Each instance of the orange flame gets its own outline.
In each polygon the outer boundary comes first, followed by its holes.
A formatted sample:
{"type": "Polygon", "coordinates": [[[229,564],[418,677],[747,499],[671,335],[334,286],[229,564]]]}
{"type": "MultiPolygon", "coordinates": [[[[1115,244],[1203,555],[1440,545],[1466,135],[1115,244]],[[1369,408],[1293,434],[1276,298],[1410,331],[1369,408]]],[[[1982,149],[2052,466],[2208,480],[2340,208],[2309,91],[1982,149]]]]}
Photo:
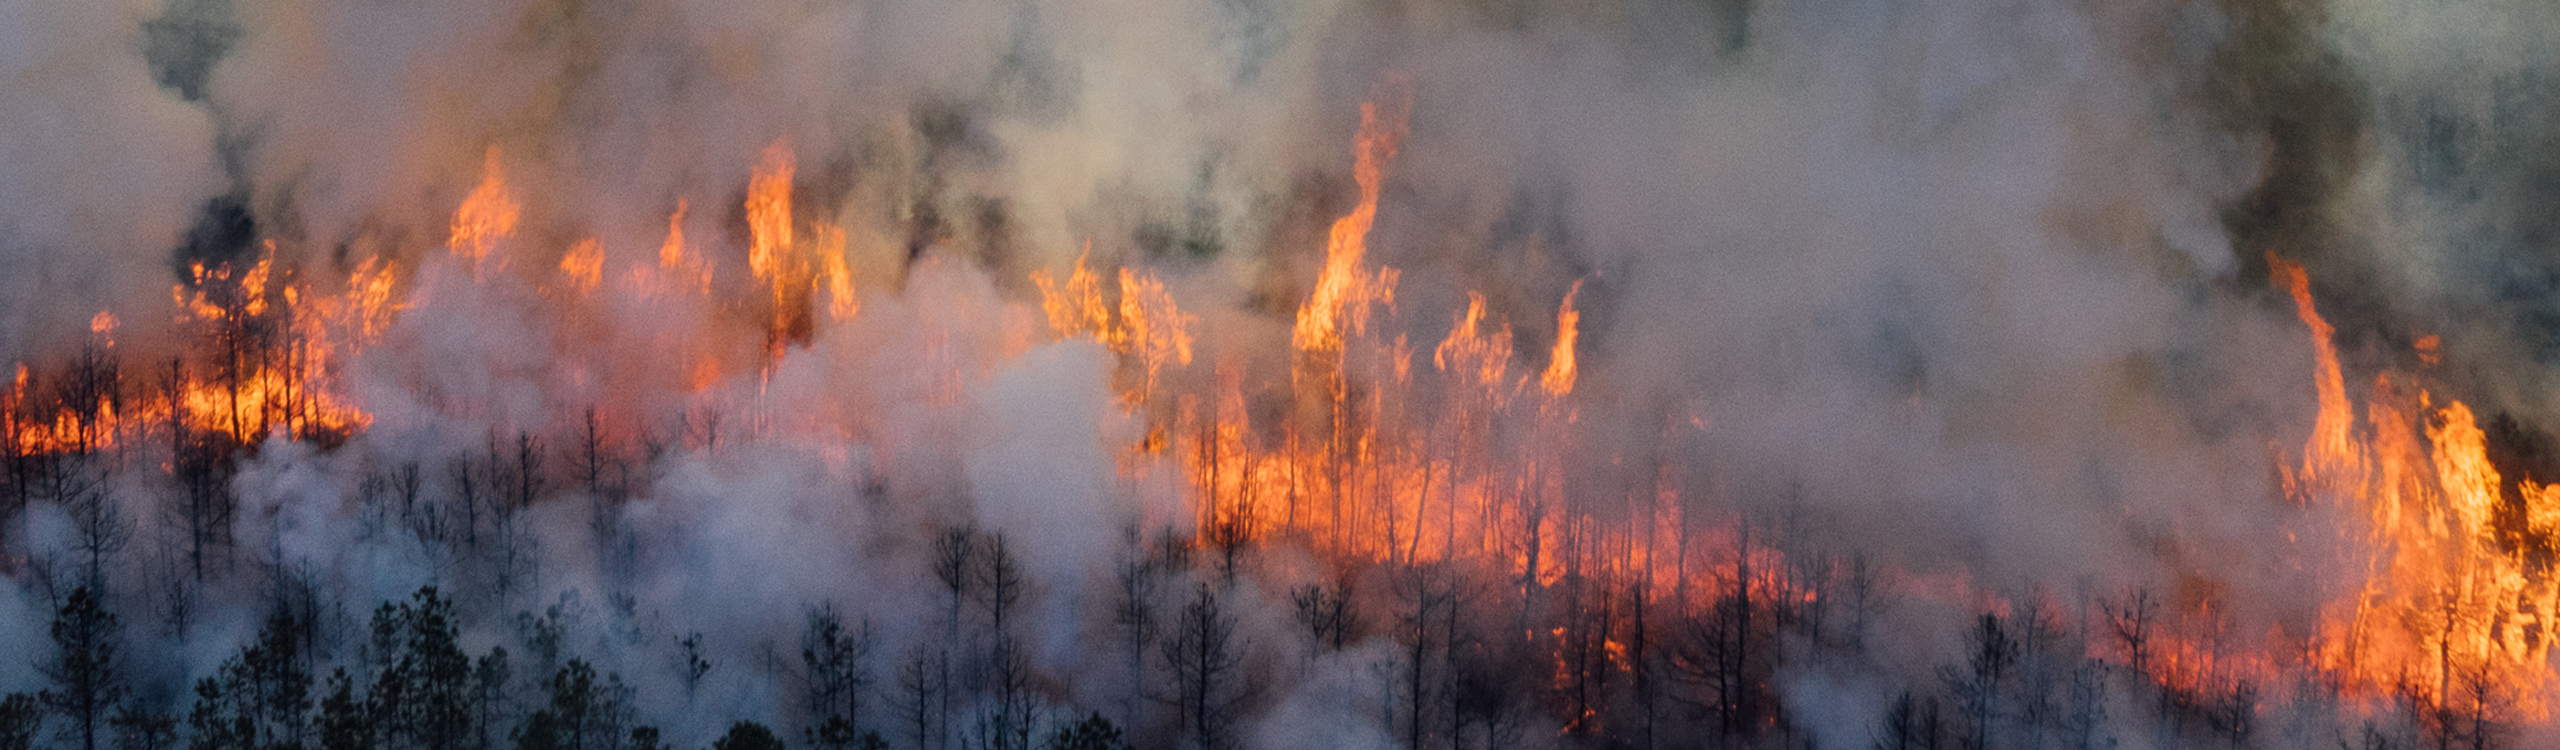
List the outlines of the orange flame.
{"type": "Polygon", "coordinates": [[[1120,392],[1125,402],[1138,406],[1150,401],[1162,372],[1170,365],[1190,365],[1194,340],[1189,328],[1198,318],[1179,309],[1166,285],[1152,274],[1123,267],[1117,272],[1117,305],[1106,303],[1101,284],[1102,276],[1089,268],[1090,242],[1078,257],[1063,284],[1044,271],[1034,271],[1030,277],[1042,297],[1042,310],[1053,332],[1064,338],[1088,337],[1110,349],[1135,368],[1134,381],[1120,392]]]}
{"type": "Polygon", "coordinates": [[[1385,162],[1393,158],[1406,129],[1401,114],[1381,114],[1375,101],[1362,105],[1362,124],[1356,141],[1354,174],[1361,196],[1355,210],[1335,222],[1330,230],[1325,264],[1313,293],[1297,315],[1292,344],[1303,353],[1340,352],[1345,333],[1364,330],[1371,304],[1392,304],[1398,273],[1392,268],[1372,272],[1365,266],[1366,238],[1374,224],[1384,177],[1385,162]]]}
{"type": "Polygon", "coordinates": [[[514,235],[520,216],[520,208],[509,193],[505,183],[499,150],[494,144],[486,150],[482,181],[466,198],[452,220],[450,244],[454,252],[472,262],[475,267],[491,254],[497,240],[514,235]]]}
{"type": "Polygon", "coordinates": [[[2270,256],[2271,274],[2293,294],[2299,316],[2313,333],[2320,411],[2298,477],[2287,489],[2306,501],[2336,500],[2358,511],[2347,537],[2363,548],[2364,578],[2351,599],[2331,605],[2320,650],[2328,668],[2364,694],[2405,694],[2439,707],[2467,700],[2503,700],[2522,716],[2540,720],[2552,708],[2543,697],[2558,686],[2550,658],[2555,600],[2560,600],[2560,577],[2526,559],[2526,546],[2508,539],[2554,539],[2553,518],[2560,517],[2555,488],[2524,479],[2510,484],[2488,459],[2488,441],[2469,406],[2455,400],[2433,409],[2430,394],[2389,373],[2378,378],[2366,412],[2369,442],[2358,439],[2332,339],[2335,331],[2314,311],[2305,273],[2295,263],[2270,256]],[[2501,513],[2518,504],[2522,513],[2501,513]]]}
{"type": "Polygon", "coordinates": [[[1561,397],[1572,392],[1576,378],[1576,346],[1580,314],[1574,307],[1574,300],[1582,285],[1578,279],[1570,288],[1560,305],[1557,317],[1557,332],[1548,367],[1540,379],[1541,386],[1550,396],[1561,397]]]}
{"type": "Polygon", "coordinates": [[[604,258],[599,240],[590,238],[575,243],[561,258],[559,267],[573,290],[582,294],[591,292],[601,283],[604,258]]]}

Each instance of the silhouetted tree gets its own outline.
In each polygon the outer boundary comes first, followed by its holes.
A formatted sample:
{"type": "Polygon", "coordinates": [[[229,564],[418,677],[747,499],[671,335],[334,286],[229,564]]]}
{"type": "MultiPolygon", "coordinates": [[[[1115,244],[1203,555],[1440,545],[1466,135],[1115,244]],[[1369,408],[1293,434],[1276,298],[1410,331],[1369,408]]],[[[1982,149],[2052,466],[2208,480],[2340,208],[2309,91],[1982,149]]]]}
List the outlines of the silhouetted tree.
{"type": "MultiPolygon", "coordinates": [[[[935,539],[931,562],[932,572],[950,594],[946,638],[957,638],[963,629],[962,606],[976,591],[979,580],[977,557],[979,547],[974,529],[966,527],[950,527],[935,539]]],[[[953,713],[952,652],[947,642],[939,654],[936,682],[940,687],[936,692],[941,704],[936,714],[941,718],[939,747],[948,744],[950,729],[949,720],[953,713]]]]}
{"type": "Polygon", "coordinates": [[[1239,701],[1242,658],[1234,638],[1235,618],[1225,612],[1217,594],[1203,584],[1175,621],[1163,645],[1164,661],[1176,687],[1174,698],[1184,733],[1199,750],[1225,750],[1233,745],[1232,712],[1239,701]]]}
{"type": "Polygon", "coordinates": [[[808,609],[803,637],[803,664],[806,669],[806,699],[812,722],[811,737],[814,743],[820,726],[839,724],[840,741],[829,745],[837,748],[851,742],[859,734],[863,693],[872,682],[870,655],[877,642],[870,621],[865,619],[849,632],[845,626],[841,615],[831,602],[808,609]]]}
{"type": "Polygon", "coordinates": [[[120,669],[121,628],[116,615],[106,611],[90,587],[75,587],[58,611],[48,631],[56,649],[55,657],[38,665],[52,687],[40,695],[44,705],[67,722],[60,735],[83,750],[98,750],[108,726],[109,711],[127,692],[120,669]]]}
{"type": "Polygon", "coordinates": [[[2110,743],[2105,737],[2107,692],[2107,671],[2104,664],[2094,659],[2083,659],[2069,677],[2068,692],[2060,719],[2061,735],[2073,750],[2095,750],[2110,743]]]}
{"type": "Polygon", "coordinates": [[[1034,734],[1038,699],[1032,688],[1032,671],[1025,653],[1018,640],[1010,635],[999,635],[988,659],[985,688],[988,699],[977,716],[975,746],[987,750],[1028,750],[1034,734]]]}
{"type": "Polygon", "coordinates": [[[940,678],[944,673],[927,656],[919,655],[904,661],[897,671],[896,697],[890,702],[902,727],[909,732],[915,747],[921,749],[939,746],[945,719],[943,694],[947,691],[947,683],[940,678]]]}
{"type": "Polygon", "coordinates": [[[695,630],[677,641],[681,654],[681,663],[680,667],[688,702],[694,700],[701,681],[714,665],[705,655],[703,634],[695,630]]]}
{"type": "Polygon", "coordinates": [[[471,660],[461,649],[451,602],[440,596],[436,588],[428,585],[412,595],[410,603],[385,603],[375,610],[372,627],[375,643],[389,645],[367,697],[369,711],[387,747],[451,750],[474,738],[471,660]]]}
{"type": "Polygon", "coordinates": [[[176,718],[164,712],[139,707],[129,701],[118,706],[109,718],[109,723],[116,736],[117,750],[170,750],[176,746],[176,718]]]}
{"type": "Polygon", "coordinates": [[[472,670],[470,684],[470,697],[473,731],[471,747],[482,750],[495,746],[493,732],[509,723],[515,711],[514,672],[509,661],[509,653],[501,646],[494,647],[476,661],[472,670]]]}
{"type": "Polygon", "coordinates": [[[2020,647],[2011,625],[1996,613],[1984,613],[1977,617],[1975,627],[1968,631],[1966,663],[1961,667],[1941,667],[1940,677],[1962,705],[1969,723],[1968,746],[1976,750],[1986,750],[1998,732],[1994,723],[2000,716],[1999,701],[2002,690],[2019,658],[2020,647]]]}
{"type": "Polygon", "coordinates": [[[38,696],[22,692],[9,694],[4,698],[0,698],[0,750],[31,750],[44,718],[44,710],[38,696]]]}
{"type": "Polygon", "coordinates": [[[108,565],[132,542],[135,526],[109,494],[104,469],[92,471],[85,460],[67,461],[63,472],[74,474],[61,500],[73,523],[75,551],[81,556],[84,586],[95,591],[106,591],[108,565]]]}
{"type": "Polygon", "coordinates": [[[727,732],[713,742],[713,750],[785,750],[785,744],[768,728],[752,721],[741,721],[733,724],[727,732]]]}
{"type": "Polygon", "coordinates": [[[1156,634],[1155,601],[1159,582],[1157,567],[1137,554],[1137,530],[1131,527],[1124,530],[1125,549],[1115,568],[1112,610],[1113,623],[1119,631],[1127,659],[1128,690],[1122,708],[1122,721],[1134,726],[1137,722],[1138,700],[1144,689],[1146,656],[1156,634]]]}
{"type": "Polygon", "coordinates": [[[2102,602],[2101,607],[2110,630],[2125,651],[2128,666],[2137,674],[2148,675],[2150,649],[2159,613],[2159,605],[2148,588],[2141,588],[2130,593],[2120,602],[2102,602]]]}
{"type": "Polygon", "coordinates": [[[333,670],[326,683],[325,696],[320,702],[318,728],[321,750],[372,750],[376,745],[366,704],[355,692],[353,679],[344,668],[333,670]]]}
{"type": "Polygon", "coordinates": [[[1049,737],[1047,743],[1048,750],[1133,750],[1131,745],[1123,737],[1120,728],[1101,716],[1097,711],[1080,720],[1059,726],[1049,737]]]}
{"type": "Polygon", "coordinates": [[[1774,702],[1771,685],[1776,665],[1773,624],[1754,585],[1750,555],[1746,550],[1732,579],[1719,579],[1719,587],[1702,611],[1681,618],[1677,640],[1669,649],[1669,677],[1695,689],[1695,694],[1682,700],[1714,719],[1716,731],[1727,736],[1748,734],[1764,726],[1774,702]]]}
{"type": "Polygon", "coordinates": [[[1875,750],[1937,750],[1942,747],[1944,733],[1937,702],[1934,698],[1921,702],[1908,690],[1899,695],[1883,720],[1874,743],[1875,750]]]}
{"type": "Polygon", "coordinates": [[[516,733],[517,747],[523,750],[620,750],[623,742],[628,739],[627,726],[630,722],[631,690],[622,683],[618,676],[608,675],[600,683],[593,667],[581,659],[571,659],[549,680],[550,698],[547,706],[530,715],[516,733]]]}
{"type": "Polygon", "coordinates": [[[1010,551],[1009,541],[1002,531],[991,535],[979,546],[976,590],[981,604],[989,614],[994,632],[1002,636],[1006,631],[1007,616],[1026,591],[1027,583],[1016,555],[1010,551]]]}
{"type": "Polygon", "coordinates": [[[303,622],[286,609],[278,608],[266,619],[255,640],[220,665],[211,685],[199,685],[199,700],[190,719],[191,727],[215,721],[224,729],[213,736],[241,748],[300,747],[311,707],[311,677],[305,666],[303,622]]]}
{"type": "Polygon", "coordinates": [[[1399,639],[1406,639],[1401,662],[1401,689],[1405,710],[1406,743],[1410,747],[1420,747],[1432,723],[1427,715],[1440,703],[1434,699],[1435,688],[1441,687],[1433,676],[1446,670],[1433,670],[1434,661],[1445,662],[1450,635],[1446,627],[1456,603],[1456,595],[1452,584],[1444,580],[1446,569],[1416,564],[1398,571],[1395,578],[1395,594],[1411,607],[1398,615],[1399,639]],[[1431,658],[1436,648],[1442,657],[1439,661],[1431,658]],[[1435,627],[1440,635],[1435,639],[1435,627]]]}
{"type": "Polygon", "coordinates": [[[1302,585],[1292,590],[1294,613],[1299,624],[1307,629],[1313,641],[1320,646],[1339,651],[1357,626],[1358,618],[1352,607],[1350,584],[1348,578],[1340,578],[1331,584],[1311,583],[1302,585]]]}

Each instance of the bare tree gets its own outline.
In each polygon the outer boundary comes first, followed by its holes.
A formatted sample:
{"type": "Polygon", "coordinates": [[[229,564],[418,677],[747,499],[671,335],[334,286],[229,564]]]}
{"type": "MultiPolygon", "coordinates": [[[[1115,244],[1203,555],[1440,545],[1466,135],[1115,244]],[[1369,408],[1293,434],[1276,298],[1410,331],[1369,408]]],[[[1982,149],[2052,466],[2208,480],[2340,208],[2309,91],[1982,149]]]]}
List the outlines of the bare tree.
{"type": "Polygon", "coordinates": [[[1446,580],[1447,569],[1433,565],[1413,565],[1396,572],[1395,594],[1411,607],[1398,616],[1399,639],[1409,638],[1401,660],[1402,696],[1405,706],[1405,728],[1407,747],[1419,748],[1430,731],[1438,708],[1445,704],[1434,691],[1442,691],[1451,635],[1447,627],[1457,600],[1454,584],[1446,580]],[[1432,658],[1436,649],[1440,659],[1432,658]]]}
{"type": "MultiPolygon", "coordinates": [[[[843,737],[843,745],[860,732],[863,694],[872,681],[870,657],[877,641],[871,622],[866,618],[849,630],[832,602],[809,608],[803,635],[802,661],[806,671],[806,695],[812,723],[822,727],[833,724],[842,725],[829,733],[843,737]]],[[[813,729],[813,739],[819,732],[813,729]]]]}
{"type": "Polygon", "coordinates": [[[1127,658],[1128,691],[1122,709],[1122,724],[1132,727],[1137,726],[1138,699],[1145,685],[1145,667],[1148,648],[1157,634],[1155,603],[1159,580],[1156,567],[1137,553],[1137,529],[1131,527],[1124,530],[1125,549],[1120,560],[1116,563],[1112,607],[1113,624],[1120,630],[1127,658]]]}
{"type": "Polygon", "coordinates": [[[977,557],[978,547],[975,530],[967,527],[951,527],[945,529],[934,541],[932,568],[937,580],[941,582],[950,594],[948,627],[955,633],[961,626],[962,605],[975,592],[979,581],[977,557]]]}
{"type": "Polygon", "coordinates": [[[2122,602],[2101,602],[2101,608],[2111,632],[2120,643],[2126,655],[2127,664],[2135,673],[2148,675],[2150,649],[2159,616],[2159,605],[2149,588],[2140,588],[2128,593],[2122,602]]]}
{"type": "Polygon", "coordinates": [[[686,690],[687,702],[691,703],[696,697],[701,681],[714,666],[705,654],[704,637],[700,631],[692,631],[677,641],[681,654],[680,671],[686,690]]]}
{"type": "Polygon", "coordinates": [[[1307,583],[1294,589],[1291,593],[1296,619],[1318,646],[1337,651],[1343,648],[1350,635],[1358,626],[1358,614],[1352,607],[1350,584],[1348,577],[1337,577],[1332,583],[1307,583]]]}
{"type": "Polygon", "coordinates": [[[1945,666],[1940,668],[1940,677],[1962,705],[1969,723],[1968,746],[1975,750],[1986,750],[1997,733],[1995,722],[2000,719],[2000,696],[2020,657],[2020,646],[2012,625],[1995,613],[1983,613],[1977,617],[1975,627],[1967,631],[1966,663],[1961,667],[1945,666]]]}
{"type": "Polygon", "coordinates": [[[107,568],[112,559],[129,545],[135,532],[135,524],[127,518],[106,489],[107,479],[102,471],[92,476],[83,467],[75,466],[65,470],[75,475],[65,487],[64,505],[71,517],[75,532],[74,549],[81,555],[84,585],[94,591],[107,591],[107,568]]]}
{"type": "Polygon", "coordinates": [[[1715,731],[1729,737],[1752,733],[1764,725],[1774,707],[1771,682],[1776,667],[1771,622],[1753,585],[1747,552],[1730,580],[1718,578],[1718,588],[1700,611],[1681,618],[1677,640],[1668,650],[1670,678],[1693,688],[1695,696],[1680,699],[1715,719],[1715,731]]]}
{"type": "Polygon", "coordinates": [[[1163,655],[1176,689],[1173,699],[1185,735],[1197,750],[1227,750],[1234,747],[1233,713],[1241,699],[1240,673],[1243,663],[1240,645],[1235,642],[1235,617],[1226,613],[1216,593],[1203,584],[1176,619],[1163,645],[1163,655]]]}
{"type": "Polygon", "coordinates": [[[2077,668],[2070,673],[2067,698],[2059,718],[2063,738],[2073,750],[2095,750],[2110,743],[2105,737],[2107,672],[2103,663],[2093,659],[2083,659],[2077,668]]]}
{"type": "Polygon", "coordinates": [[[947,721],[947,699],[943,697],[949,683],[941,678],[948,673],[942,671],[924,655],[919,654],[903,661],[897,671],[895,696],[890,702],[898,721],[908,732],[918,750],[943,746],[947,721]]]}
{"type": "Polygon", "coordinates": [[[993,630],[999,637],[1006,633],[1007,616],[1025,593],[1027,583],[1017,557],[1011,552],[1007,536],[1001,530],[989,536],[980,547],[977,558],[980,564],[974,574],[978,580],[977,591],[981,604],[989,613],[993,630]]]}
{"type": "Polygon", "coordinates": [[[447,473],[454,492],[454,500],[460,515],[459,530],[465,546],[476,551],[479,543],[478,532],[480,526],[482,507],[487,504],[491,481],[484,481],[483,475],[474,465],[473,460],[465,455],[450,459],[447,463],[447,473]]]}
{"type": "Polygon", "coordinates": [[[987,688],[990,701],[979,716],[978,736],[979,746],[988,750],[1029,750],[1036,728],[1039,697],[1033,690],[1033,673],[1026,655],[1018,640],[1009,635],[999,634],[993,647],[988,666],[987,688]]]}
{"type": "Polygon", "coordinates": [[[1942,747],[1944,734],[1938,704],[1934,697],[1923,701],[1906,691],[1900,694],[1884,718],[1873,745],[1876,750],[1937,750],[1942,747]]]}
{"type": "MultiPolygon", "coordinates": [[[[962,630],[963,605],[976,590],[978,581],[977,544],[975,530],[967,527],[949,527],[935,539],[931,563],[934,574],[950,594],[946,638],[957,638],[962,630]]],[[[934,692],[940,701],[938,746],[948,746],[950,734],[949,717],[953,714],[952,665],[952,645],[947,642],[939,653],[938,675],[934,681],[937,688],[934,692]]]]}

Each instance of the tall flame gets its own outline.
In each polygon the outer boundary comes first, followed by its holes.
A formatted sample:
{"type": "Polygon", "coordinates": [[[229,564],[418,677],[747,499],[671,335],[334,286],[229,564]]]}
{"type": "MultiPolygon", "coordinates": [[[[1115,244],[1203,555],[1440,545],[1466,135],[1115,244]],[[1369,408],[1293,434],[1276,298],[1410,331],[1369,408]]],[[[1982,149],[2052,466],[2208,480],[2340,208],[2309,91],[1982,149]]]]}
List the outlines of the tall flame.
{"type": "Polygon", "coordinates": [[[1557,332],[1547,368],[1540,378],[1541,387],[1551,396],[1561,397],[1572,392],[1576,378],[1576,347],[1580,314],[1574,307],[1574,302],[1583,282],[1577,280],[1570,288],[1560,304],[1557,316],[1557,332]]]}
{"type": "Polygon", "coordinates": [[[482,181],[467,197],[455,214],[451,227],[450,245],[455,253],[472,262],[475,266],[489,256],[498,240],[514,235],[520,216],[520,208],[509,192],[504,179],[499,149],[491,145],[486,151],[482,181]]]}
{"type": "Polygon", "coordinates": [[[2555,600],[2560,600],[2560,578],[2529,551],[2560,537],[2549,521],[2560,516],[2560,489],[2525,479],[2509,482],[2488,458],[2488,439],[2470,407],[2456,400],[2434,408],[2432,396],[2402,375],[2387,373],[2376,379],[2365,426],[2369,440],[2359,439],[2333,341],[2335,331],[2314,309],[2302,267],[2270,255],[2271,275],[2293,295],[2299,316],[2312,333],[2319,412],[2298,476],[2286,489],[2307,502],[2340,502],[2354,511],[2348,537],[2363,555],[2363,580],[2350,599],[2330,606],[2323,652],[2328,668],[2365,694],[2398,694],[2420,701],[2422,710],[2489,701],[2503,702],[2525,717],[2541,719],[2552,709],[2545,697],[2559,684],[2550,661],[2555,600]]]}
{"type": "Polygon", "coordinates": [[[1334,222],[1329,233],[1325,262],[1314,291],[1298,313],[1292,340],[1298,351],[1312,353],[1340,352],[1346,331],[1355,332],[1364,329],[1371,305],[1392,303],[1398,273],[1392,268],[1371,272],[1365,264],[1366,238],[1374,224],[1387,161],[1393,158],[1406,129],[1400,113],[1380,114],[1377,101],[1362,104],[1362,123],[1356,142],[1354,176],[1359,188],[1359,204],[1348,214],[1334,222]]]}
{"type": "Polygon", "coordinates": [[[2313,434],[2305,448],[2305,463],[2300,477],[2305,482],[2332,481],[2361,471],[2362,455],[2351,433],[2354,417],[2353,408],[2347,397],[2340,365],[2333,341],[2334,329],[2314,308],[2307,275],[2300,265],[2270,253],[2268,259],[2272,277],[2287,288],[2295,302],[2298,317],[2311,329],[2315,356],[2314,382],[2318,408],[2313,434]]]}

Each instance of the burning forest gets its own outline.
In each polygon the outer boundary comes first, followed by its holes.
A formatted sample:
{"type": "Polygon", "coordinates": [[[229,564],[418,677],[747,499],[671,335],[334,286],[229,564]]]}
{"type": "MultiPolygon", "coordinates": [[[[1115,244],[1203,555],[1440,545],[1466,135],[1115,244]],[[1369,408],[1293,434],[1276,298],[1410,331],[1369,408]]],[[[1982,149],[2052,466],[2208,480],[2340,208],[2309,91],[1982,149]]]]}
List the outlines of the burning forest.
{"type": "Polygon", "coordinates": [[[2560,12],[2526,1],[2415,8],[2396,0],[2132,2],[1194,2],[495,0],[412,5],[309,0],[0,1],[0,610],[0,750],[1262,748],[2532,748],[2560,742],[2559,262],[2553,259],[2560,12]]]}

